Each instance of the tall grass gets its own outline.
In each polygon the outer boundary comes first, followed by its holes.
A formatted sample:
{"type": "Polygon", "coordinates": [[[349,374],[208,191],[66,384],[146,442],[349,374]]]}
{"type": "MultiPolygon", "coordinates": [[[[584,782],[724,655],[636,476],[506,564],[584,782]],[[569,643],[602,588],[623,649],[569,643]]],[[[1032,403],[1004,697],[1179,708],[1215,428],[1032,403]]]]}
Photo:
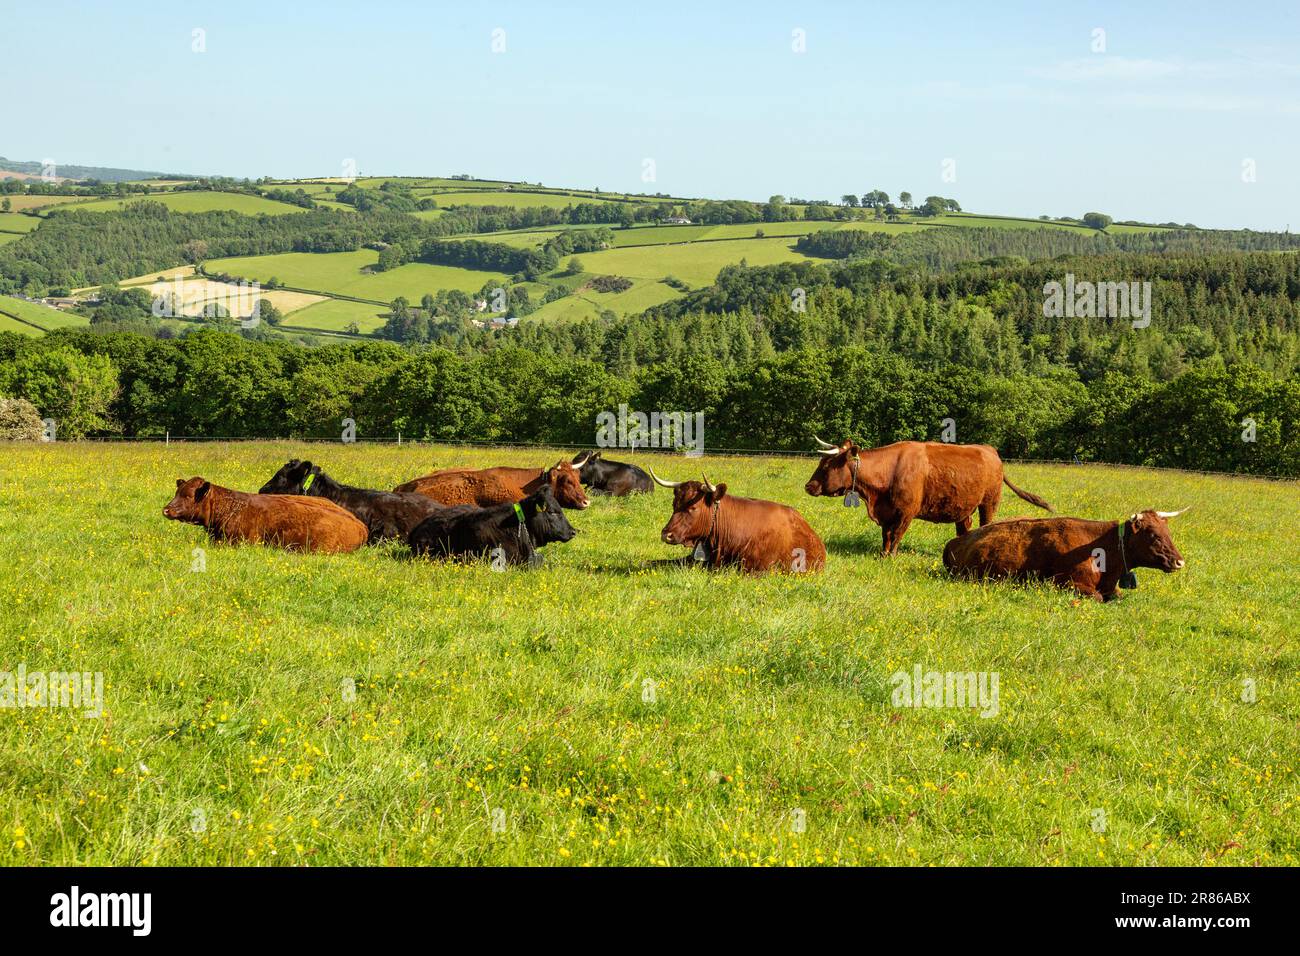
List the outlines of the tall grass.
{"type": "MultiPolygon", "coordinates": [[[[939,559],[951,528],[916,522],[896,559],[878,558],[879,533],[860,510],[802,494],[814,460],[635,456],[672,479],[707,473],[735,493],[795,504],[828,543],[824,575],[750,577],[651,564],[681,554],[660,542],[669,496],[598,500],[570,518],[581,533],[571,544],[547,547],[542,569],[505,571],[413,560],[396,544],[333,557],[210,544],[200,530],[161,517],[177,478],[199,474],[225,486],[254,491],[289,457],[310,457],[339,480],[385,488],[439,466],[554,463],[560,452],[278,443],[7,446],[0,453],[0,669],[102,671],[106,711],[96,719],[65,709],[0,709],[0,863],[13,864],[1195,864],[1297,863],[1299,508],[1295,485],[1102,467],[1009,466],[1010,477],[1068,514],[1116,518],[1145,507],[1192,509],[1172,526],[1188,567],[1173,575],[1139,571],[1140,589],[1105,607],[1045,586],[976,585],[948,580],[939,559]],[[919,664],[927,671],[998,672],[1001,707],[988,719],[971,709],[900,709],[891,703],[891,675],[919,664]],[[190,570],[201,547],[207,570],[190,570]]],[[[1002,516],[1034,511],[1008,493],[1002,516]]]]}

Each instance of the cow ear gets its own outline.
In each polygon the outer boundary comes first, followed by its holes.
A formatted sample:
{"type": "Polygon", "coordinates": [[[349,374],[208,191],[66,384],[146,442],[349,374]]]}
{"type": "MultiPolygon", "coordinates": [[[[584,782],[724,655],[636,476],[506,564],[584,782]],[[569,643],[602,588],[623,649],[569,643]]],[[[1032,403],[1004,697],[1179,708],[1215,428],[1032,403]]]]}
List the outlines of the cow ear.
{"type": "Polygon", "coordinates": [[[178,490],[184,485],[185,479],[178,478],[176,481],[176,486],[178,490]]]}
{"type": "Polygon", "coordinates": [[[1142,513],[1134,513],[1130,519],[1134,532],[1142,529],[1144,516],[1142,513]]]}
{"type": "Polygon", "coordinates": [[[711,496],[714,503],[721,501],[725,495],[727,490],[727,485],[724,483],[720,483],[715,486],[711,496]]]}
{"type": "Polygon", "coordinates": [[[602,453],[600,451],[596,451],[591,455],[590,460],[594,460],[602,458],[602,453]]]}
{"type": "Polygon", "coordinates": [[[194,500],[197,502],[202,500],[212,488],[210,481],[204,481],[202,485],[196,490],[194,500]]]}

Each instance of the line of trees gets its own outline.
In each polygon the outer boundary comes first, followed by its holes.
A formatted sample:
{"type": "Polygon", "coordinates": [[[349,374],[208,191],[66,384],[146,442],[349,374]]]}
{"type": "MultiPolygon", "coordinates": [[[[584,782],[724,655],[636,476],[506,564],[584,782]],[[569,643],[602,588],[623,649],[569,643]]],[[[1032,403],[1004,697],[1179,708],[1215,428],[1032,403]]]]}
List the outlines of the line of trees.
{"type": "Polygon", "coordinates": [[[104,336],[83,330],[63,330],[38,340],[0,333],[0,396],[28,399],[68,438],[90,435],[336,437],[344,417],[355,419],[360,437],[402,435],[417,439],[591,444],[597,414],[627,402],[634,408],[705,412],[706,447],[803,450],[814,433],[880,444],[903,439],[941,439],[945,418],[955,421],[958,441],[992,443],[1006,456],[1092,460],[1262,474],[1300,475],[1300,384],[1248,367],[1192,369],[1162,384],[1114,372],[1087,384],[1066,375],[998,376],[955,365],[926,369],[901,357],[854,346],[792,351],[732,366],[704,354],[642,368],[633,376],[619,375],[585,358],[544,355],[517,346],[461,355],[444,348],[409,349],[377,342],[306,349],[206,330],[169,343],[129,334],[104,336]]]}

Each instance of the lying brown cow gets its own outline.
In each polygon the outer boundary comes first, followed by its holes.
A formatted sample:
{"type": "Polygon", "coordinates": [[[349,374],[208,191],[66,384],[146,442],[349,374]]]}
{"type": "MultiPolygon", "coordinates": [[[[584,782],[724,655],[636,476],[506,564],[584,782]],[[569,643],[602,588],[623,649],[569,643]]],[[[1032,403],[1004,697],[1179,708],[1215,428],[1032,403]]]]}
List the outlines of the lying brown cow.
{"type": "Polygon", "coordinates": [[[1004,482],[1018,497],[1050,512],[1052,508],[1044,499],[1015,487],[1004,475],[1002,462],[996,450],[989,446],[907,441],[865,450],[848,440],[837,446],[817,439],[823,459],[805,486],[808,495],[836,497],[856,492],[865,503],[869,517],[882,527],[882,554],[894,554],[913,519],[954,523],[959,537],[970,530],[973,514],[978,508],[981,526],[994,521],[1004,482]]]}
{"type": "Polygon", "coordinates": [[[585,509],[589,501],[581,486],[579,473],[570,462],[562,460],[549,469],[499,467],[480,470],[451,469],[433,473],[396,486],[393,492],[412,492],[421,494],[445,505],[472,505],[487,507],[519,501],[546,485],[550,485],[559,504],[564,508],[585,509]]]}
{"type": "Polygon", "coordinates": [[[708,480],[671,482],[659,479],[651,469],[650,475],[657,484],[674,490],[673,515],[660,534],[666,544],[696,547],[696,557],[715,569],[728,565],[738,565],[747,573],[774,570],[800,572],[822,570],[827,555],[822,541],[798,512],[789,506],[769,501],[728,496],[726,484],[712,485],[708,480]]]}
{"type": "Polygon", "coordinates": [[[205,527],[214,540],[269,544],[295,550],[337,553],[353,551],[367,543],[367,527],[348,511],[325,499],[305,496],[249,494],[214,485],[199,476],[187,480],[177,479],[175,496],[163,510],[164,517],[205,527]]]}
{"type": "Polygon", "coordinates": [[[948,542],[943,555],[944,564],[952,574],[970,577],[1047,579],[1062,587],[1072,587],[1084,596],[1107,602],[1117,597],[1117,587],[1136,588],[1135,568],[1155,568],[1170,574],[1186,564],[1171,539],[1166,520],[1183,512],[1147,511],[1133,515],[1123,523],[1066,517],[1009,519],[988,525],[948,542]]]}

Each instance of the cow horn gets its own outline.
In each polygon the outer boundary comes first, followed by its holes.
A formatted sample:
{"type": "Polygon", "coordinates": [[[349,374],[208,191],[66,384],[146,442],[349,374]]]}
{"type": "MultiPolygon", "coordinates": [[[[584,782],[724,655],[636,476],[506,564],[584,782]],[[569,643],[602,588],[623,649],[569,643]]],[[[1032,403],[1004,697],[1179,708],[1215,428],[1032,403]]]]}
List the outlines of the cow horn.
{"type": "Polygon", "coordinates": [[[833,449],[837,452],[839,451],[839,447],[835,445],[825,442],[815,435],[814,438],[819,445],[822,451],[833,449]]]}
{"type": "Polygon", "coordinates": [[[649,469],[652,479],[659,485],[668,488],[675,488],[685,483],[686,482],[672,482],[661,479],[654,473],[652,468],[649,469]]]}
{"type": "Polygon", "coordinates": [[[1178,511],[1169,512],[1159,511],[1155,513],[1162,518],[1167,519],[1178,516],[1187,511],[1190,506],[1178,511]]]}
{"type": "Polygon", "coordinates": [[[576,469],[580,468],[585,465],[585,464],[591,456],[592,453],[589,450],[580,461],[574,462],[573,461],[572,466],[576,469]]]}
{"type": "Polygon", "coordinates": [[[716,491],[716,487],[710,483],[706,476],[702,472],[703,482],[706,489],[709,493],[713,493],[716,491]]]}

